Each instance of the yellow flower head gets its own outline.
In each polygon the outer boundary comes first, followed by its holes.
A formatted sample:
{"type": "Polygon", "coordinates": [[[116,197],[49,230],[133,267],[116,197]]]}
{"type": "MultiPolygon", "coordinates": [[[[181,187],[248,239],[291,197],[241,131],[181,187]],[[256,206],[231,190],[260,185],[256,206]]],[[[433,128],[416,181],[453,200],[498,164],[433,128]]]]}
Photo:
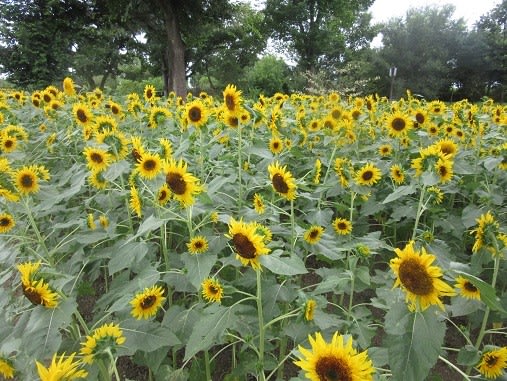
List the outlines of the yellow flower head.
{"type": "Polygon", "coordinates": [[[14,378],[15,373],[15,369],[11,361],[8,359],[1,357],[0,358],[0,374],[3,378],[7,379],[11,379],[14,378]]]}
{"type": "Polygon", "coordinates": [[[107,350],[114,352],[117,346],[123,345],[126,340],[119,325],[112,323],[108,324],[106,323],[94,330],[91,335],[87,336],[86,341],[81,344],[81,349],[80,354],[83,355],[83,363],[92,364],[95,358],[100,358],[104,356],[107,358],[107,350]]]}
{"type": "Polygon", "coordinates": [[[194,196],[202,192],[203,189],[197,178],[187,171],[187,165],[181,158],[177,163],[173,158],[170,161],[164,164],[163,168],[167,185],[171,191],[172,197],[180,202],[182,206],[186,207],[194,203],[194,196]]]}
{"type": "Polygon", "coordinates": [[[164,291],[161,286],[153,286],[149,288],[146,288],[141,292],[135,295],[133,299],[130,303],[132,307],[131,315],[137,319],[147,319],[155,316],[158,310],[163,304],[165,300],[165,297],[163,297],[164,291]]]}
{"type": "Polygon", "coordinates": [[[56,353],[53,356],[51,363],[47,369],[41,362],[36,361],[37,370],[41,381],[68,381],[87,377],[89,373],[85,370],[79,369],[82,364],[82,361],[74,361],[75,353],[73,353],[65,359],[65,353],[64,353],[58,357],[56,353]]]}
{"type": "Polygon", "coordinates": [[[355,178],[355,182],[360,185],[371,186],[377,183],[381,178],[381,170],[371,163],[368,163],[365,165],[356,172],[355,178]]]}
{"type": "Polygon", "coordinates": [[[478,366],[479,372],[487,378],[490,379],[496,379],[504,374],[504,369],[507,368],[507,347],[504,347],[484,353],[478,366]]]}
{"type": "Polygon", "coordinates": [[[312,321],[314,318],[314,314],[317,303],[316,302],[314,299],[309,299],[305,304],[305,310],[304,312],[306,321],[312,321]]]}
{"type": "Polygon", "coordinates": [[[203,298],[209,302],[213,302],[220,303],[224,293],[223,288],[219,281],[215,279],[211,278],[207,278],[201,283],[202,290],[202,294],[203,298]]]}
{"type": "Polygon", "coordinates": [[[325,229],[321,226],[317,225],[312,225],[311,227],[306,230],[303,236],[304,240],[308,243],[311,244],[315,244],[319,242],[322,237],[323,234],[325,229]]]}
{"type": "Polygon", "coordinates": [[[268,170],[272,184],[273,189],[280,195],[289,200],[294,200],[296,197],[296,192],[297,186],[295,180],[290,172],[286,168],[286,166],[280,166],[278,162],[269,165],[268,170]]]}
{"type": "Polygon", "coordinates": [[[209,248],[208,241],[205,236],[195,236],[187,243],[187,247],[190,253],[193,254],[200,254],[205,253],[208,249],[209,248]]]}
{"type": "Polygon", "coordinates": [[[269,253],[270,249],[265,246],[264,235],[258,234],[257,231],[258,228],[255,222],[251,223],[246,223],[241,220],[237,221],[233,218],[232,218],[229,224],[229,234],[225,236],[232,240],[233,247],[236,254],[236,258],[240,260],[242,264],[246,266],[249,265],[256,269],[261,269],[259,258],[261,256],[269,253]]]}
{"type": "Polygon", "coordinates": [[[461,276],[456,277],[456,282],[455,287],[459,290],[459,294],[463,297],[467,299],[472,299],[479,300],[481,299],[480,294],[480,290],[471,282],[467,279],[461,276]]]}
{"type": "Polygon", "coordinates": [[[0,234],[9,232],[15,225],[15,221],[11,214],[5,213],[0,213],[0,234]]]}

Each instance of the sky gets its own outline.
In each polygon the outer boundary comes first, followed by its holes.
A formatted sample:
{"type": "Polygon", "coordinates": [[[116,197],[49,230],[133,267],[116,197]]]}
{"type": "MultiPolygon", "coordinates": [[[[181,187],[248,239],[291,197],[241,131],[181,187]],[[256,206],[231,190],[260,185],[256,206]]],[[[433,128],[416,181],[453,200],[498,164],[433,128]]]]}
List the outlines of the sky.
{"type": "Polygon", "coordinates": [[[396,17],[403,17],[408,9],[413,8],[418,8],[428,6],[441,6],[444,4],[451,4],[455,6],[454,18],[458,18],[463,17],[470,30],[474,23],[479,20],[480,16],[484,15],[496,6],[501,3],[501,0],[443,0],[439,1],[431,0],[375,0],[373,4],[369,9],[373,17],[373,22],[382,22],[387,21],[391,18],[396,17]]]}

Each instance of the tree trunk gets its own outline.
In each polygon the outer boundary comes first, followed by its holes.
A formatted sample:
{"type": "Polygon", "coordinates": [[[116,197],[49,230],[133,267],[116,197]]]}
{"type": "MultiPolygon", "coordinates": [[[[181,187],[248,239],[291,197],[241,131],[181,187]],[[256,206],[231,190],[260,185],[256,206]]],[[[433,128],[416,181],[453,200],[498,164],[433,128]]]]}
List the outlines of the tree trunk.
{"type": "Polygon", "coordinates": [[[161,9],[163,14],[166,33],[167,35],[168,65],[167,69],[168,73],[168,81],[167,86],[169,91],[174,91],[178,96],[182,96],[186,95],[186,69],[184,53],[185,53],[185,47],[181,37],[180,29],[175,10],[176,10],[177,5],[174,0],[158,0],[161,9]]]}

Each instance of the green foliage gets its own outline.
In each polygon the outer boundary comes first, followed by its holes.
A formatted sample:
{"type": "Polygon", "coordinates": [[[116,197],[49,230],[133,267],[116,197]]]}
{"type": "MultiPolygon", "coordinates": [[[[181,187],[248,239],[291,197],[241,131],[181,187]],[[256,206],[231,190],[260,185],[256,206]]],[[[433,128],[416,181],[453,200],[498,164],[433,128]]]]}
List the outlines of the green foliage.
{"type": "Polygon", "coordinates": [[[254,64],[252,68],[247,73],[247,85],[253,95],[263,94],[267,96],[271,96],[281,90],[285,89],[284,93],[288,89],[288,85],[287,81],[289,76],[289,69],[286,63],[281,59],[271,55],[269,55],[262,58],[254,64]]]}

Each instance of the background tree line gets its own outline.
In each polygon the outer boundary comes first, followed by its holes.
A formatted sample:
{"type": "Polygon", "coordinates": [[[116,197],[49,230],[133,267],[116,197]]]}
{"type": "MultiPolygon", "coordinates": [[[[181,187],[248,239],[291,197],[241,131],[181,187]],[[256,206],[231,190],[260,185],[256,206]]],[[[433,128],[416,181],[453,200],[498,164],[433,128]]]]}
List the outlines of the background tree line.
{"type": "Polygon", "coordinates": [[[185,94],[188,90],[218,93],[230,82],[252,95],[299,91],[319,92],[331,89],[352,95],[389,94],[391,81],[388,75],[390,67],[397,67],[394,96],[402,96],[407,89],[423,97],[450,100],[465,98],[475,100],[487,96],[504,101],[507,66],[507,0],[503,1],[468,30],[463,20],[453,20],[454,7],[448,5],[409,10],[404,17],[373,26],[368,9],[374,0],[266,0],[261,9],[252,8],[248,3],[217,0],[0,0],[0,69],[9,84],[28,89],[39,89],[60,82],[63,77],[71,75],[77,83],[89,89],[108,86],[120,91],[136,91],[147,82],[154,83],[161,91],[185,94]],[[378,33],[383,33],[383,47],[373,48],[369,44],[378,33]]]}

